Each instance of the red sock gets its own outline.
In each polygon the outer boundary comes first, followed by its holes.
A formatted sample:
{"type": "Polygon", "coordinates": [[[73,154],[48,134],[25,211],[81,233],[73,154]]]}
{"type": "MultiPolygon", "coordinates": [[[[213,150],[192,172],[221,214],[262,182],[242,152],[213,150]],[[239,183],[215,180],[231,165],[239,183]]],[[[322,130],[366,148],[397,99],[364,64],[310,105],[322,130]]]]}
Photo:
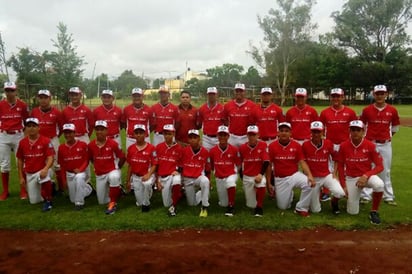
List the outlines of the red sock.
{"type": "Polygon", "coordinates": [[[381,200],[382,200],[383,192],[373,192],[372,195],[372,206],[371,211],[378,211],[381,200]]]}
{"type": "Polygon", "coordinates": [[[181,189],[181,185],[179,184],[175,185],[172,185],[172,205],[175,206],[176,206],[182,195],[181,189]]]}
{"type": "Polygon", "coordinates": [[[9,193],[9,174],[8,172],[6,173],[2,173],[2,179],[3,193],[9,193]]]}
{"type": "Polygon", "coordinates": [[[263,208],[263,202],[265,195],[265,191],[266,191],[265,187],[258,187],[260,188],[255,188],[256,192],[257,207],[263,208]]]}
{"type": "Polygon", "coordinates": [[[56,170],[55,172],[56,178],[58,185],[58,187],[60,191],[64,191],[66,188],[66,187],[63,180],[62,175],[62,174],[61,170],[56,170]]]}
{"type": "Polygon", "coordinates": [[[51,201],[52,197],[52,185],[51,181],[48,181],[41,184],[41,195],[45,201],[51,201]]]}
{"type": "Polygon", "coordinates": [[[110,187],[109,190],[109,194],[110,202],[113,202],[117,203],[117,201],[120,195],[121,191],[119,186],[115,186],[117,187],[110,187]]]}
{"type": "Polygon", "coordinates": [[[231,187],[227,189],[228,196],[228,200],[229,206],[234,206],[235,204],[235,197],[236,189],[235,187],[231,187]]]}
{"type": "Polygon", "coordinates": [[[329,195],[330,194],[330,190],[328,188],[324,187],[323,187],[321,192],[320,195],[324,194],[328,194],[329,195]]]}

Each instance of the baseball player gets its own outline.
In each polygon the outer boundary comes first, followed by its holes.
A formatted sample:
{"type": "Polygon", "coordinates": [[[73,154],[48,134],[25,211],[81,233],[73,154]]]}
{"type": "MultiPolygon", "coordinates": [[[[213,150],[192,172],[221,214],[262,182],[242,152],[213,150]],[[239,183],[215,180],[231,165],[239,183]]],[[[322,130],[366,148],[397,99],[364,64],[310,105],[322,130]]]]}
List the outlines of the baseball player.
{"type": "Polygon", "coordinates": [[[263,202],[265,195],[265,190],[270,174],[268,170],[270,163],[267,146],[266,142],[259,140],[259,128],[254,125],[248,127],[247,132],[248,142],[240,146],[239,150],[242,164],[242,168],[240,173],[243,173],[243,188],[246,200],[246,205],[251,208],[254,208],[254,215],[260,218],[263,214],[263,202]]]}
{"type": "MultiPolygon", "coordinates": [[[[382,156],[384,169],[380,176],[384,183],[384,191],[383,198],[386,203],[393,206],[397,205],[392,185],[390,173],[392,158],[392,148],[391,141],[394,134],[399,131],[400,122],[398,113],[395,107],[385,102],[388,95],[387,89],[385,85],[376,85],[374,88],[374,103],[364,108],[360,117],[360,119],[366,124],[366,138],[375,143],[378,151],[382,156]]],[[[371,197],[371,190],[367,188],[364,188],[361,195],[363,201],[370,201],[371,197]]]]}
{"type": "Polygon", "coordinates": [[[213,170],[215,175],[217,191],[219,200],[219,205],[226,208],[225,216],[233,217],[234,213],[236,189],[236,184],[238,177],[238,171],[240,167],[240,158],[238,149],[234,146],[228,143],[228,140],[230,136],[228,127],[224,126],[220,126],[218,129],[218,136],[219,144],[214,147],[210,150],[210,156],[211,170],[213,170]]]}
{"type": "Polygon", "coordinates": [[[162,133],[164,124],[171,124],[175,125],[175,123],[179,115],[177,106],[169,102],[170,94],[169,87],[165,85],[159,88],[159,98],[160,96],[159,102],[155,104],[151,107],[152,115],[150,122],[150,130],[154,132],[153,145],[157,146],[156,145],[164,141],[163,135],[162,133]]]}
{"type": "MultiPolygon", "coordinates": [[[[11,151],[17,152],[18,148],[19,142],[23,137],[23,127],[25,119],[28,117],[28,108],[26,103],[17,98],[17,85],[13,82],[4,82],[4,89],[6,98],[0,101],[0,163],[3,191],[0,197],[0,201],[6,200],[9,196],[9,174],[11,166],[11,151]]],[[[27,193],[25,185],[20,185],[20,199],[27,199],[27,193]]]]}
{"type": "Polygon", "coordinates": [[[295,106],[291,107],[286,113],[286,122],[290,123],[292,127],[292,138],[300,144],[303,144],[304,140],[309,140],[311,135],[310,128],[311,122],[319,120],[318,115],[315,109],[307,104],[307,90],[304,88],[297,88],[295,92],[295,106]]]}
{"type": "Polygon", "coordinates": [[[241,83],[237,83],[234,88],[235,92],[235,98],[224,105],[224,111],[226,123],[228,126],[230,134],[229,143],[237,147],[247,142],[247,127],[250,125],[256,124],[255,117],[256,109],[256,105],[251,101],[245,97],[246,90],[245,85],[241,83]]]}
{"type": "Polygon", "coordinates": [[[62,110],[63,119],[63,123],[73,123],[76,128],[76,139],[89,143],[90,141],[90,137],[93,131],[94,121],[93,114],[91,110],[81,102],[83,94],[79,87],[73,87],[69,89],[69,94],[70,104],[62,110]]]}
{"type": "MultiPolygon", "coordinates": [[[[55,107],[51,106],[51,92],[46,89],[42,89],[38,91],[37,98],[40,105],[32,110],[30,116],[39,119],[40,134],[50,139],[53,146],[55,152],[58,153],[58,149],[60,144],[59,138],[63,124],[63,119],[60,111],[55,107]]],[[[66,189],[58,161],[58,155],[55,155],[53,165],[56,179],[58,184],[58,188],[61,193],[66,189]]]]}
{"type": "Polygon", "coordinates": [[[345,180],[348,194],[347,205],[347,212],[353,215],[359,213],[359,201],[362,188],[369,187],[373,189],[372,200],[372,208],[369,217],[372,224],[380,224],[381,222],[378,212],[379,206],[383,196],[384,182],[377,175],[384,170],[382,157],[378,152],[374,143],[364,138],[364,123],[360,120],[355,120],[350,122],[350,139],[341,143],[338,158],[337,157],[338,163],[345,172],[344,174],[339,174],[341,180],[345,180]]]}
{"type": "Polygon", "coordinates": [[[196,107],[191,104],[191,96],[190,92],[186,91],[182,91],[180,95],[180,99],[181,103],[178,106],[178,117],[176,121],[176,133],[175,137],[177,142],[183,146],[188,146],[188,137],[187,132],[191,129],[198,129],[197,122],[198,111],[196,107]]]}
{"type": "Polygon", "coordinates": [[[267,143],[268,145],[272,142],[277,138],[277,127],[280,122],[284,122],[285,120],[282,109],[279,106],[272,102],[272,89],[269,87],[265,87],[261,89],[261,103],[257,105],[256,121],[259,132],[259,138],[267,143]]]}
{"type": "Polygon", "coordinates": [[[42,209],[43,212],[51,211],[52,205],[52,185],[50,175],[50,169],[53,164],[53,158],[55,154],[54,150],[49,138],[46,137],[39,134],[39,119],[30,117],[25,120],[26,136],[19,143],[16,155],[18,160],[18,171],[20,184],[25,185],[27,189],[29,201],[32,205],[44,201],[42,209]]]}
{"type": "MultiPolygon", "coordinates": [[[[301,190],[300,198],[295,208],[295,212],[303,217],[309,217],[309,208],[311,200],[312,187],[314,187],[316,183],[308,166],[304,159],[301,145],[291,137],[292,125],[286,121],[278,124],[278,139],[269,145],[269,156],[274,167],[275,187],[277,206],[282,210],[290,208],[293,200],[293,188],[300,188],[301,190]],[[299,165],[305,174],[299,171],[298,172],[299,165]]],[[[273,191],[272,190],[268,184],[269,191],[273,191]]]]}
{"type": "Polygon", "coordinates": [[[193,129],[188,131],[189,141],[189,146],[183,148],[182,159],[182,167],[183,185],[184,185],[187,202],[189,206],[194,206],[199,203],[195,192],[196,188],[200,188],[200,195],[199,200],[201,200],[202,205],[199,217],[208,217],[210,182],[207,176],[210,174],[209,153],[205,148],[201,146],[199,130],[193,129]]]}
{"type": "Polygon", "coordinates": [[[136,200],[136,205],[141,207],[142,212],[146,212],[150,211],[150,201],[153,191],[153,185],[155,182],[155,173],[157,168],[158,160],[156,154],[155,148],[152,144],[145,142],[146,126],[142,124],[136,124],[134,127],[135,144],[130,146],[127,151],[127,157],[128,167],[127,176],[129,184],[133,184],[133,187],[136,200]]]}
{"type": "Polygon", "coordinates": [[[122,112],[121,108],[113,104],[114,98],[112,90],[102,90],[101,95],[102,104],[93,110],[93,115],[94,121],[101,120],[107,121],[108,129],[107,137],[113,139],[118,143],[121,149],[121,140],[120,131],[122,112]]]}
{"type": "MultiPolygon", "coordinates": [[[[122,125],[126,130],[126,150],[132,145],[136,143],[136,139],[134,137],[134,126],[137,124],[143,124],[147,129],[149,125],[149,121],[152,115],[150,107],[143,102],[144,93],[141,88],[133,88],[131,94],[132,92],[132,103],[123,109],[122,121],[122,125]]],[[[145,140],[148,144],[150,141],[149,130],[146,131],[145,140]]]]}
{"type": "MultiPolygon", "coordinates": [[[[330,171],[329,166],[330,159],[335,159],[336,155],[333,144],[329,139],[323,139],[324,126],[322,122],[316,121],[311,123],[311,140],[305,141],[302,146],[303,153],[305,157],[305,160],[314,177],[316,184],[312,191],[312,197],[310,207],[310,211],[316,213],[321,212],[321,206],[319,199],[320,191],[321,187],[327,187],[332,192],[333,196],[331,203],[332,211],[334,215],[340,214],[338,202],[340,198],[344,197],[345,193],[338,180],[330,171]]],[[[336,170],[333,174],[337,174],[336,170]]]]}
{"type": "Polygon", "coordinates": [[[66,180],[68,188],[70,201],[75,204],[75,210],[81,210],[84,208],[85,198],[92,194],[93,190],[94,190],[90,184],[86,183],[86,173],[85,171],[89,164],[88,145],[84,142],[75,139],[75,124],[63,124],[62,130],[66,141],[58,147],[58,162],[61,167],[62,172],[66,180]]]}
{"type": "Polygon", "coordinates": [[[209,152],[212,147],[218,144],[217,135],[217,131],[218,127],[224,123],[224,106],[217,101],[218,95],[217,97],[218,91],[216,87],[207,87],[207,102],[202,105],[199,109],[198,114],[198,128],[202,128],[203,131],[202,144],[209,152]]]}
{"type": "Polygon", "coordinates": [[[170,216],[176,216],[176,206],[181,197],[181,176],[179,170],[181,166],[182,146],[174,141],[175,129],[171,123],[163,126],[163,133],[165,141],[156,146],[156,154],[158,158],[158,166],[157,170],[158,180],[158,184],[157,188],[161,191],[162,195],[163,205],[168,208],[168,212],[170,216]]]}

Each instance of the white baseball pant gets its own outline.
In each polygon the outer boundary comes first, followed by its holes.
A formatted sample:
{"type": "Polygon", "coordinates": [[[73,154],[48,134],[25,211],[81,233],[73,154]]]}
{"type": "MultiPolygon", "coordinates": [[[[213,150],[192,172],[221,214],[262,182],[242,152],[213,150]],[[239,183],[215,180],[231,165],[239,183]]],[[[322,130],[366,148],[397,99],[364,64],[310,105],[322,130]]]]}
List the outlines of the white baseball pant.
{"type": "Polygon", "coordinates": [[[218,140],[217,137],[210,137],[206,135],[203,135],[202,138],[202,146],[206,148],[209,152],[211,148],[212,148],[218,144],[218,140]]]}
{"type": "Polygon", "coordinates": [[[109,193],[109,187],[120,187],[121,181],[121,174],[120,170],[117,169],[102,175],[96,175],[96,190],[98,202],[100,204],[106,204],[110,202],[109,193]]]}
{"type": "Polygon", "coordinates": [[[219,206],[223,207],[227,207],[229,205],[227,189],[232,187],[236,187],[236,183],[238,178],[238,174],[233,174],[228,177],[224,178],[215,178],[216,180],[216,185],[218,196],[219,201],[218,202],[219,206]]]}
{"type": "Polygon", "coordinates": [[[162,184],[162,192],[161,190],[163,205],[166,207],[170,207],[172,204],[172,189],[173,185],[180,185],[181,183],[181,175],[179,174],[177,175],[170,175],[165,177],[161,177],[159,176],[160,183],[162,184]]]}
{"type": "Polygon", "coordinates": [[[0,168],[2,173],[6,173],[10,172],[11,166],[11,153],[13,150],[15,155],[16,154],[20,140],[24,137],[23,132],[18,133],[14,134],[8,134],[5,132],[0,132],[0,168]]]}
{"type": "Polygon", "coordinates": [[[243,144],[247,142],[248,141],[247,136],[248,135],[244,135],[238,136],[239,135],[230,134],[229,141],[228,139],[229,144],[230,144],[238,148],[243,144]]]}
{"type": "Polygon", "coordinates": [[[51,180],[50,173],[51,173],[50,168],[48,174],[45,178],[41,179],[40,178],[40,171],[35,173],[26,173],[26,187],[29,199],[30,204],[34,204],[39,203],[43,201],[43,199],[41,195],[41,184],[47,182],[51,180]]]}
{"type": "Polygon", "coordinates": [[[202,206],[207,207],[209,206],[209,201],[210,183],[209,179],[206,176],[202,175],[196,178],[184,177],[183,178],[183,184],[185,189],[185,193],[188,205],[190,206],[194,206],[198,204],[196,200],[196,188],[199,189],[200,187],[200,193],[202,206]]]}
{"type": "Polygon", "coordinates": [[[149,206],[153,191],[153,185],[155,181],[155,175],[150,176],[148,180],[144,181],[142,181],[142,176],[138,176],[133,174],[131,177],[131,182],[133,186],[137,206],[149,206]]]}
{"type": "Polygon", "coordinates": [[[255,181],[255,176],[248,176],[244,175],[243,178],[243,188],[245,195],[246,202],[246,206],[250,208],[255,208],[257,204],[256,195],[256,188],[265,188],[266,186],[266,178],[267,177],[263,176],[261,182],[257,185],[255,181]]]}
{"type": "Polygon", "coordinates": [[[300,198],[298,202],[295,207],[296,210],[308,212],[310,204],[311,198],[312,189],[309,184],[307,176],[299,171],[290,176],[284,177],[275,177],[275,184],[276,196],[277,204],[278,208],[284,210],[290,208],[293,200],[293,188],[300,188],[301,190],[300,198]]]}
{"type": "Polygon", "coordinates": [[[164,137],[162,133],[160,133],[154,132],[153,137],[153,143],[151,143],[155,146],[156,146],[161,143],[164,142],[164,137]]]}
{"type": "Polygon", "coordinates": [[[85,172],[77,173],[66,172],[67,185],[68,187],[70,201],[76,205],[84,205],[85,203],[85,198],[90,195],[93,189],[92,189],[91,185],[87,184],[86,181],[86,174],[85,172]]]}
{"type": "Polygon", "coordinates": [[[314,178],[316,183],[312,191],[310,208],[311,212],[317,213],[321,211],[321,205],[320,200],[319,200],[321,187],[325,187],[329,189],[331,192],[332,196],[336,197],[337,198],[341,198],[345,196],[345,193],[340,183],[337,179],[333,178],[333,174],[330,174],[324,177],[316,177],[314,178]]]}
{"type": "MultiPolygon", "coordinates": [[[[347,175],[346,180],[346,184],[348,193],[347,206],[347,212],[350,214],[354,215],[359,213],[359,202],[362,189],[357,187],[356,183],[359,177],[348,177],[347,175]]],[[[381,178],[380,178],[376,175],[372,175],[374,176],[369,177],[366,187],[372,188],[373,192],[383,192],[384,188],[384,184],[381,178]]]]}

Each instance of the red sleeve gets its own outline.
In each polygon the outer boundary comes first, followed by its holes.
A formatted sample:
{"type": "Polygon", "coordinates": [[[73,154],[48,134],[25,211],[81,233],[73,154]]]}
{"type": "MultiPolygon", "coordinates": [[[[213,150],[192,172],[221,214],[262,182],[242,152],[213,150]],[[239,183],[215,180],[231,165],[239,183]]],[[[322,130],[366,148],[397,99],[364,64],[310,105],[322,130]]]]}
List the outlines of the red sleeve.
{"type": "Polygon", "coordinates": [[[297,142],[298,146],[294,146],[297,148],[296,156],[297,154],[297,159],[298,161],[303,160],[305,159],[305,155],[304,157],[302,146],[300,146],[297,142]]]}

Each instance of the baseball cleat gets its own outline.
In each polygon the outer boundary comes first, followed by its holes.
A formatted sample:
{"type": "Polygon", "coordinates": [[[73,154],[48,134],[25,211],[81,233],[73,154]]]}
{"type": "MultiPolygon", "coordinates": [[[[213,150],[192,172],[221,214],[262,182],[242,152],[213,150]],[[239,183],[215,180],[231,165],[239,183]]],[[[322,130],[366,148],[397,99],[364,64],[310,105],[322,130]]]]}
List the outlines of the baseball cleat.
{"type": "Polygon", "coordinates": [[[339,215],[340,213],[340,211],[338,201],[336,201],[332,200],[331,205],[332,209],[332,213],[335,215],[339,215]]]}
{"type": "Polygon", "coordinates": [[[1,196],[0,197],[0,201],[4,201],[7,200],[8,196],[9,198],[9,193],[7,192],[3,192],[1,196]]]}
{"type": "Polygon", "coordinates": [[[320,199],[321,202],[329,201],[331,199],[329,194],[327,194],[323,193],[320,199]]]}
{"type": "Polygon", "coordinates": [[[393,200],[385,200],[384,202],[389,205],[393,206],[397,206],[397,202],[393,200]]]}
{"type": "Polygon", "coordinates": [[[43,205],[42,210],[43,212],[47,212],[51,210],[52,209],[52,205],[51,201],[45,201],[43,205]]]}
{"type": "Polygon", "coordinates": [[[173,205],[171,206],[170,206],[168,210],[169,214],[169,216],[176,216],[176,209],[173,205]]]}
{"type": "Polygon", "coordinates": [[[75,205],[74,209],[75,211],[79,211],[84,209],[84,205],[75,205]]]}
{"type": "Polygon", "coordinates": [[[199,215],[201,217],[207,217],[208,216],[208,212],[206,207],[202,207],[199,215]]]}
{"type": "Polygon", "coordinates": [[[91,193],[87,196],[85,197],[88,198],[94,196],[98,195],[97,194],[96,190],[95,189],[92,185],[92,184],[88,182],[87,184],[90,185],[91,189],[92,189],[91,193]]]}
{"type": "Polygon", "coordinates": [[[257,217],[262,217],[263,215],[263,209],[260,207],[256,207],[254,210],[254,216],[257,217]]]}
{"type": "Polygon", "coordinates": [[[142,205],[141,211],[145,213],[150,211],[150,205],[142,205]]]}
{"type": "Polygon", "coordinates": [[[294,213],[297,214],[298,214],[303,217],[310,217],[310,213],[308,211],[304,211],[296,210],[295,208],[294,213]]]}
{"type": "Polygon", "coordinates": [[[234,207],[232,206],[228,206],[226,212],[225,211],[225,216],[232,217],[234,216],[234,207]]]}
{"type": "Polygon", "coordinates": [[[375,211],[371,211],[369,217],[370,221],[372,224],[379,225],[381,222],[379,215],[379,213],[375,211]]]}
{"type": "Polygon", "coordinates": [[[370,203],[370,200],[365,198],[361,198],[360,200],[360,204],[366,204],[370,203]]]}
{"type": "Polygon", "coordinates": [[[108,206],[108,207],[105,212],[107,215],[111,215],[115,213],[117,209],[117,206],[115,202],[110,202],[108,206]]]}

